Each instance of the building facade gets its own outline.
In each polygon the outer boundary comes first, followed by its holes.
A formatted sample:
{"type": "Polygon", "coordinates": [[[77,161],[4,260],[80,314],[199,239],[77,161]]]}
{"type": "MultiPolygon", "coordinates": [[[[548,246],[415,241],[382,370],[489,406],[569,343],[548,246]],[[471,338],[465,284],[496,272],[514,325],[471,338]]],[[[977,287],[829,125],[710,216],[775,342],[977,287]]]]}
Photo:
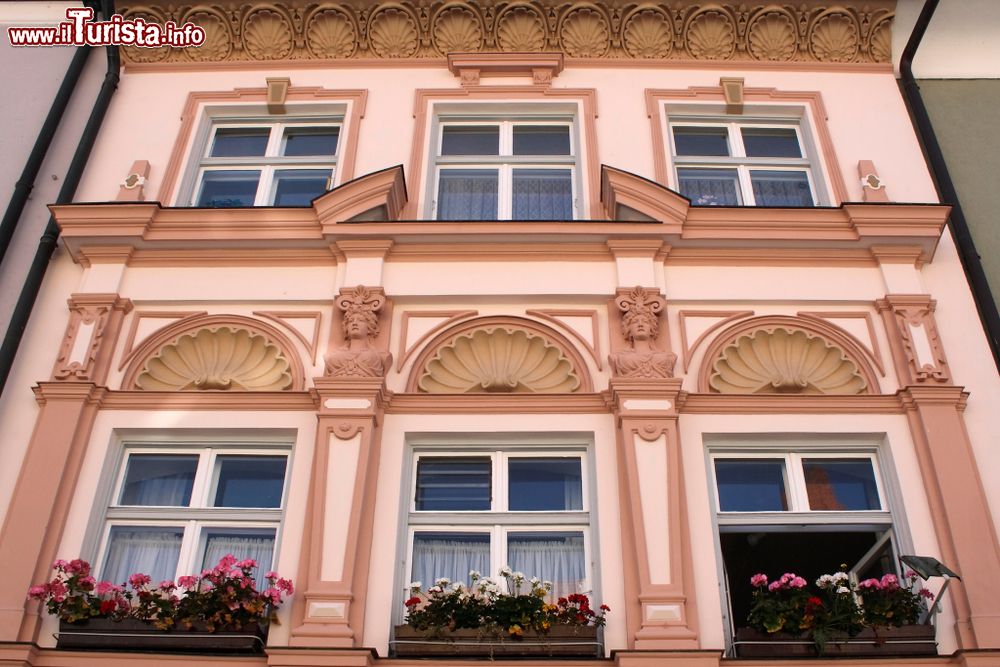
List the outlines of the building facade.
{"type": "MultiPolygon", "coordinates": [[[[1000,606],[996,430],[1000,386],[949,231],[891,68],[893,2],[660,4],[521,2],[288,2],[273,3],[121,3],[125,17],[201,24],[208,38],[199,49],[123,49],[123,77],[74,203],[52,207],[63,238],[40,303],[67,305],[37,311],[0,407],[5,461],[0,559],[9,574],[0,594],[0,663],[15,665],[137,664],[136,654],[57,650],[58,625],[24,591],[47,577],[53,559],[84,557],[107,579],[143,568],[164,579],[199,570],[227,551],[253,557],[296,581],[297,592],[271,625],[264,655],[190,658],[197,665],[410,664],[392,656],[409,582],[509,566],[553,581],[559,591],[586,591],[611,607],[598,665],[716,665],[731,653],[749,604],[751,574],[797,572],[812,577],[844,567],[860,578],[898,572],[900,555],[934,556],[958,573],[935,619],[937,654],[920,665],[988,665],[1000,662],[1000,606]]],[[[163,664],[177,656],[148,654],[141,664],[163,664]]]]}

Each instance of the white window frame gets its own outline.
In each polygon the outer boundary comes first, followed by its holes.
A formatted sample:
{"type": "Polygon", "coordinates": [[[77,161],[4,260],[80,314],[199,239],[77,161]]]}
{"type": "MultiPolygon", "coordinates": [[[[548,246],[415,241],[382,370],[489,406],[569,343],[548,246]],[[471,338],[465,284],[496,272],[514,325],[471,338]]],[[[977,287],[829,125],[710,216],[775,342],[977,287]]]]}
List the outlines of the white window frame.
{"type": "Polygon", "coordinates": [[[187,176],[182,184],[179,200],[181,206],[197,206],[202,190],[204,175],[210,171],[261,171],[253,206],[272,206],[274,201],[275,171],[297,169],[328,170],[326,191],[337,185],[337,167],[346,137],[343,109],[338,109],[325,115],[321,109],[302,108],[300,115],[290,114],[275,116],[251,112],[251,110],[219,109],[206,117],[194,142],[187,176]],[[220,129],[246,128],[266,128],[270,130],[264,156],[228,157],[210,157],[216,134],[220,129]],[[290,128],[338,128],[337,152],[332,156],[282,156],[284,132],[290,128]]]}
{"type": "Polygon", "coordinates": [[[744,532],[755,527],[766,533],[792,532],[804,525],[825,527],[833,530],[843,526],[844,532],[867,531],[881,534],[873,547],[859,562],[863,563],[875,556],[890,540],[895,561],[911,547],[899,490],[886,444],[864,437],[860,443],[850,436],[797,439],[766,443],[751,436],[732,438],[728,437],[709,440],[706,452],[706,463],[712,514],[717,568],[726,644],[728,648],[736,626],[730,608],[728,577],[723,559],[721,535],[726,532],[744,532]],[[827,511],[809,509],[807,492],[801,465],[803,459],[866,459],[872,464],[881,510],[827,511]],[[784,511],[721,511],[714,461],[726,459],[783,459],[787,498],[789,509],[784,511]]]}
{"type": "Polygon", "coordinates": [[[275,569],[291,475],[292,453],[290,447],[272,443],[249,445],[242,443],[196,443],[172,445],[160,443],[137,443],[125,442],[114,476],[114,482],[101,524],[94,567],[96,573],[103,574],[112,527],[119,526],[177,528],[183,532],[175,576],[199,573],[203,568],[199,560],[206,546],[206,531],[213,529],[261,529],[274,531],[274,546],[271,569],[275,569]],[[199,456],[189,506],[147,506],[121,505],[120,501],[130,456],[151,454],[199,456]],[[216,462],[219,456],[272,456],[285,458],[285,473],[280,504],[278,508],[231,508],[211,506],[211,493],[216,487],[218,472],[216,462]]]}
{"type": "MultiPolygon", "coordinates": [[[[419,532],[448,533],[480,533],[490,535],[491,572],[482,572],[505,587],[507,583],[497,578],[497,571],[505,563],[508,533],[553,533],[582,532],[584,544],[585,577],[581,592],[593,591],[598,574],[595,558],[595,520],[591,495],[592,484],[591,449],[581,444],[560,445],[551,443],[526,445],[522,442],[517,444],[503,444],[497,443],[469,446],[422,445],[413,447],[407,462],[404,515],[404,534],[400,544],[402,551],[399,592],[404,597],[408,592],[405,586],[412,572],[414,535],[419,532]],[[415,503],[418,460],[422,457],[435,458],[487,457],[491,459],[492,483],[491,509],[442,512],[417,510],[415,503]],[[581,460],[582,509],[561,511],[507,511],[507,461],[517,458],[569,458],[581,460]]],[[[401,596],[396,606],[401,622],[403,610],[401,596]]],[[[427,587],[434,582],[422,582],[427,587]]]]}
{"type": "Polygon", "coordinates": [[[435,117],[432,133],[431,179],[428,200],[428,218],[437,220],[440,174],[443,169],[496,170],[498,174],[498,211],[496,220],[511,220],[513,212],[513,169],[557,169],[570,171],[572,219],[581,219],[581,145],[576,115],[564,113],[542,114],[472,114],[466,113],[446,114],[442,113],[435,117]],[[513,133],[515,126],[531,126],[560,126],[568,128],[570,147],[569,155],[513,155],[513,133]],[[442,155],[444,128],[456,126],[497,126],[499,130],[498,155],[442,155]]]}
{"type": "Polygon", "coordinates": [[[679,170],[689,168],[734,169],[738,172],[740,206],[757,206],[749,173],[754,170],[775,171],[798,171],[806,174],[814,207],[830,206],[832,198],[824,178],[822,157],[814,140],[808,122],[808,115],[804,109],[792,107],[779,107],[768,113],[770,108],[763,105],[758,109],[748,108],[745,114],[735,117],[721,112],[715,113],[710,106],[701,105],[665,104],[667,152],[671,167],[668,174],[670,188],[680,192],[679,170]],[[777,129],[791,129],[795,132],[802,158],[779,157],[747,157],[742,136],[742,128],[777,129]],[[678,156],[674,136],[674,127],[726,128],[730,156],[678,156]]]}

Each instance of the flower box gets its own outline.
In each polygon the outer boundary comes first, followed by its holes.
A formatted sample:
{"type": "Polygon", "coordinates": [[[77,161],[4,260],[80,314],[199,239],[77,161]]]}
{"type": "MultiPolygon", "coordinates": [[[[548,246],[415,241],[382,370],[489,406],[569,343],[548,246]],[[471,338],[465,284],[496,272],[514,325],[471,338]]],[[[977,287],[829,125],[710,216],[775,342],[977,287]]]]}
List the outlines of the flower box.
{"type": "Polygon", "coordinates": [[[475,629],[445,631],[438,636],[431,636],[407,625],[395,626],[395,638],[391,643],[396,657],[531,657],[546,656],[569,657],[603,657],[603,647],[598,638],[598,626],[553,626],[546,634],[527,629],[520,637],[500,637],[475,629]]]}
{"type": "Polygon", "coordinates": [[[738,658],[815,657],[819,655],[834,657],[898,656],[931,656],[937,654],[934,625],[908,625],[900,627],[865,628],[858,635],[851,637],[844,634],[836,634],[826,641],[821,653],[811,637],[807,635],[795,636],[781,632],[772,634],[749,628],[738,628],[734,647],[738,658]]]}
{"type": "Polygon", "coordinates": [[[190,629],[180,628],[161,630],[150,624],[136,619],[113,620],[108,618],[93,618],[72,623],[61,621],[56,647],[63,649],[127,650],[152,652],[247,653],[258,653],[262,651],[266,641],[266,629],[255,622],[247,624],[240,629],[218,629],[212,632],[196,625],[190,629]]]}

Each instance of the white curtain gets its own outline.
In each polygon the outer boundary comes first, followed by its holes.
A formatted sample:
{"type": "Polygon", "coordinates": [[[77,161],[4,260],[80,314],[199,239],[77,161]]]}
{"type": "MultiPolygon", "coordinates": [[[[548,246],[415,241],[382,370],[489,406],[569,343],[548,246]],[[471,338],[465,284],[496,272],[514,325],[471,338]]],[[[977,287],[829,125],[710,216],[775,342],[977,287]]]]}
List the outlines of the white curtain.
{"type": "Polygon", "coordinates": [[[437,219],[442,220],[496,220],[498,213],[498,174],[497,170],[475,169],[441,169],[439,179],[439,189],[437,203],[437,219]]]}
{"type": "Polygon", "coordinates": [[[513,206],[512,219],[517,220],[573,220],[571,171],[560,169],[515,169],[513,173],[513,206]]]}
{"type": "Polygon", "coordinates": [[[150,575],[154,586],[164,580],[171,580],[175,577],[183,532],[175,529],[164,529],[113,527],[111,534],[101,578],[118,584],[126,582],[131,574],[142,573],[150,575]]]}
{"type": "Polygon", "coordinates": [[[445,576],[453,582],[463,582],[470,585],[469,576],[470,570],[477,570],[485,576],[490,576],[490,546],[488,537],[463,538],[458,536],[424,536],[417,534],[414,539],[411,581],[418,581],[422,583],[425,590],[434,584],[435,580],[445,576]]]}
{"type": "Polygon", "coordinates": [[[691,169],[689,170],[679,170],[680,193],[692,200],[692,204],[699,206],[735,206],[740,204],[737,187],[737,170],[719,170],[691,169]]]}
{"type": "Polygon", "coordinates": [[[274,535],[233,535],[221,533],[208,534],[202,566],[203,569],[214,567],[224,555],[231,554],[239,561],[249,558],[257,561],[258,567],[253,573],[258,590],[267,583],[263,575],[271,569],[274,547],[274,535]]]}
{"type": "Polygon", "coordinates": [[[586,578],[586,574],[583,535],[578,533],[544,539],[536,535],[526,536],[511,534],[508,541],[508,563],[512,570],[523,573],[528,578],[533,576],[553,583],[552,599],[579,592],[586,578]]]}

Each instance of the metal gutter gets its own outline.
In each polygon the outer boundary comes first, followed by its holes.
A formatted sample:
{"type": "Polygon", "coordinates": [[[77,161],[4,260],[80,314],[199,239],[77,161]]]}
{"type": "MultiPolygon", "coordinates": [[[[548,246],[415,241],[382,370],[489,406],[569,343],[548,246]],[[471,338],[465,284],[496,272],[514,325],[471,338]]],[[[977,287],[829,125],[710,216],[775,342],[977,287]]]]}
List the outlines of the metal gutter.
{"type": "Polygon", "coordinates": [[[973,297],[993,354],[995,364],[1000,371],[1000,315],[972,237],[955,188],[925,105],[912,72],[912,61],[940,0],[926,0],[904,50],[900,62],[900,86],[939,191],[942,202],[953,206],[949,222],[962,265],[968,278],[973,297]]]}

